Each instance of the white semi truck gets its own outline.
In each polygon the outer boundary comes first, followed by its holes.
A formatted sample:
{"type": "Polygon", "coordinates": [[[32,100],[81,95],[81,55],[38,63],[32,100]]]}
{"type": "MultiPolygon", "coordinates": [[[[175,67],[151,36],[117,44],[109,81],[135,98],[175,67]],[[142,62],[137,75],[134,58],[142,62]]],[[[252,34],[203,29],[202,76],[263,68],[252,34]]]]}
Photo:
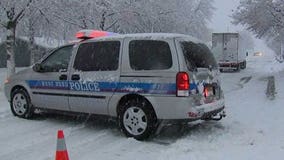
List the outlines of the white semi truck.
{"type": "Polygon", "coordinates": [[[218,63],[220,70],[220,71],[227,70],[231,70],[238,71],[241,69],[245,69],[246,67],[246,59],[247,53],[245,48],[240,45],[243,43],[240,43],[241,39],[239,35],[239,33],[213,33],[212,36],[212,51],[218,63]]]}

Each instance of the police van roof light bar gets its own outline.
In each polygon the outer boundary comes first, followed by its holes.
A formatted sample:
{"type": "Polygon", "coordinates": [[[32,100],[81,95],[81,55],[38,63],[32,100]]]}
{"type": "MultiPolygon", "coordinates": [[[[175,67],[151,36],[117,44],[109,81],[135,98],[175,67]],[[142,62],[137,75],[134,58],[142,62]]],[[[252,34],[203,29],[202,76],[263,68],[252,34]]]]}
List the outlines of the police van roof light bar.
{"type": "Polygon", "coordinates": [[[116,33],[103,31],[97,30],[80,30],[80,31],[76,33],[75,37],[78,39],[83,39],[83,40],[95,38],[104,37],[114,35],[116,35],[116,33]]]}

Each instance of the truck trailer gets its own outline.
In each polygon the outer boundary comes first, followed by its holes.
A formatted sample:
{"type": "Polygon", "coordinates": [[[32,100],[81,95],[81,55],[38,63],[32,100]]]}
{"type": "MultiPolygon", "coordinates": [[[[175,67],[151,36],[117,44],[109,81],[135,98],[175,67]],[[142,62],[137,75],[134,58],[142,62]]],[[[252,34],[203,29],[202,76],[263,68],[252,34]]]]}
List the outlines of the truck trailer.
{"type": "Polygon", "coordinates": [[[246,59],[247,53],[245,48],[241,46],[241,42],[240,44],[241,39],[239,35],[239,33],[213,33],[212,36],[212,51],[218,63],[220,71],[227,70],[231,70],[238,71],[241,69],[245,69],[246,67],[246,59]]]}

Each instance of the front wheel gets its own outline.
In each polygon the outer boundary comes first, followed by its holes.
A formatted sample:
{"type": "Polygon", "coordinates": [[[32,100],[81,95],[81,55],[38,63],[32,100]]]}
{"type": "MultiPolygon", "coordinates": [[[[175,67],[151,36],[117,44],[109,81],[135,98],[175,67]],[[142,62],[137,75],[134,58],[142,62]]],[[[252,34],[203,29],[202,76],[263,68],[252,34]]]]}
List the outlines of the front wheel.
{"type": "Polygon", "coordinates": [[[126,136],[131,137],[132,137],[138,140],[142,140],[146,139],[156,130],[157,126],[157,120],[156,116],[152,107],[149,103],[144,100],[130,100],[123,105],[122,108],[119,113],[119,126],[126,136]]]}
{"type": "Polygon", "coordinates": [[[27,118],[25,119],[31,118],[34,112],[34,109],[30,101],[30,98],[27,92],[23,89],[16,89],[16,90],[12,92],[11,100],[10,104],[13,115],[23,118],[27,118]]]}

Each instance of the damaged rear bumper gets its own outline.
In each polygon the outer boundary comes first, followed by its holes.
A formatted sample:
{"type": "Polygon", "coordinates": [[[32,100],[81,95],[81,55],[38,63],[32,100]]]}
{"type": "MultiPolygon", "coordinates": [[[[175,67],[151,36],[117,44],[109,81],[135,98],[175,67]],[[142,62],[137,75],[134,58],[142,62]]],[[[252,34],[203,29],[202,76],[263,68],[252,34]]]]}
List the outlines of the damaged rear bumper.
{"type": "Polygon", "coordinates": [[[188,118],[180,119],[160,119],[159,121],[165,125],[170,124],[175,124],[186,123],[198,120],[220,120],[226,116],[224,101],[222,100],[221,100],[214,103],[206,104],[200,106],[193,109],[189,112],[188,113],[188,118]]]}

